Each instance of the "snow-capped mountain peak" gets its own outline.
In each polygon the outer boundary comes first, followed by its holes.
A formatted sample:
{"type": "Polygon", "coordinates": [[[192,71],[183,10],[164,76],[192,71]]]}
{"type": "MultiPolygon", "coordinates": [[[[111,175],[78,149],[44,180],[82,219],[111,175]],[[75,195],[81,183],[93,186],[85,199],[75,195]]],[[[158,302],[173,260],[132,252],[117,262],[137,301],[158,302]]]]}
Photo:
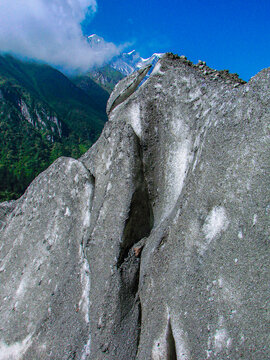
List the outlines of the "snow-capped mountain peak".
{"type": "Polygon", "coordinates": [[[99,46],[105,43],[105,42],[104,38],[101,37],[95,34],[94,34],[87,36],[87,40],[92,48],[93,47],[99,46]]]}
{"type": "Polygon", "coordinates": [[[132,54],[137,51],[133,50],[131,51],[128,53],[126,54],[131,55],[132,55],[132,54]]]}
{"type": "Polygon", "coordinates": [[[119,71],[126,76],[137,70],[143,66],[148,65],[146,64],[151,64],[155,65],[157,62],[163,55],[162,53],[156,53],[151,56],[152,57],[146,58],[142,58],[139,54],[139,53],[134,50],[131,51],[127,53],[124,53],[120,54],[117,58],[112,61],[111,66],[115,69],[119,71]]]}
{"type": "MultiPolygon", "coordinates": [[[[143,66],[150,64],[154,66],[157,62],[163,55],[163,53],[154,53],[151,57],[147,58],[142,58],[138,52],[134,49],[126,53],[122,53],[118,56],[113,59],[109,64],[111,67],[126,76],[129,75],[143,66]]],[[[101,46],[105,43],[104,39],[96,34],[92,34],[87,37],[87,39],[91,47],[95,48],[101,46]]]]}

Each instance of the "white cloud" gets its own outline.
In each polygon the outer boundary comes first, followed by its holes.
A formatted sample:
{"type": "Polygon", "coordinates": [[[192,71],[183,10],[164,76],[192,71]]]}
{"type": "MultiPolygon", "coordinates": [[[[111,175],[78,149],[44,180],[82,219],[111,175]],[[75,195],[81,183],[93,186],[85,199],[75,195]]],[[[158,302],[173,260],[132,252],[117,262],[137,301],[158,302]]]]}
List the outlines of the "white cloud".
{"type": "Polygon", "coordinates": [[[5,52],[10,52],[14,54],[33,59],[43,61],[66,70],[86,70],[92,66],[97,65],[101,65],[104,61],[108,60],[119,52],[118,48],[112,43],[106,43],[94,49],[90,47],[86,40],[83,36],[80,24],[88,13],[93,14],[97,11],[97,5],[96,0],[0,0],[0,12],[1,16],[0,27],[0,51],[5,52]]]}

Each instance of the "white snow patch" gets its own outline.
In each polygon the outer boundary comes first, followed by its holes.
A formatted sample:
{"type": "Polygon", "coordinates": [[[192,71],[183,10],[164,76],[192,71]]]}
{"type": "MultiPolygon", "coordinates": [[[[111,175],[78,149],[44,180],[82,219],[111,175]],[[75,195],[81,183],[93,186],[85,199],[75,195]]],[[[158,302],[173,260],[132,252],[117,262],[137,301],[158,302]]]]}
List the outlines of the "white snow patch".
{"type": "Polygon", "coordinates": [[[166,329],[165,331],[154,343],[152,350],[152,360],[162,360],[167,358],[167,352],[166,333],[166,329]]]}
{"type": "Polygon", "coordinates": [[[86,206],[84,210],[83,226],[84,228],[88,228],[90,226],[91,216],[91,200],[92,196],[93,186],[91,183],[87,183],[85,186],[85,198],[87,199],[86,204],[86,206]]]}
{"type": "Polygon", "coordinates": [[[162,198],[161,221],[162,221],[169,215],[174,208],[183,188],[185,179],[188,172],[188,168],[193,158],[193,154],[191,151],[191,137],[189,128],[186,124],[184,119],[182,119],[181,109],[176,109],[172,115],[174,121],[168,121],[168,132],[169,138],[161,161],[164,162],[164,176],[161,180],[163,184],[159,184],[163,187],[161,195],[163,199],[162,198]]]}
{"type": "Polygon", "coordinates": [[[134,50],[131,51],[126,54],[130,55],[134,53],[136,51],[134,50]]]}
{"type": "Polygon", "coordinates": [[[142,131],[141,127],[140,110],[140,104],[138,103],[134,103],[131,107],[129,112],[130,122],[133,129],[136,134],[140,139],[142,131]]]}
{"type": "Polygon", "coordinates": [[[222,278],[219,278],[218,281],[218,285],[221,289],[223,287],[223,283],[224,283],[222,278]]]}
{"type": "Polygon", "coordinates": [[[46,350],[46,343],[44,343],[40,345],[39,348],[41,352],[47,351],[46,350]]]}
{"type": "Polygon", "coordinates": [[[111,156],[109,156],[106,162],[106,170],[110,170],[109,169],[112,163],[111,158],[111,156]]]}
{"type": "Polygon", "coordinates": [[[144,62],[151,62],[151,60],[158,57],[159,58],[160,58],[165,54],[163,53],[154,53],[151,57],[147,58],[142,58],[141,56],[141,61],[144,62]]]}
{"type": "Polygon", "coordinates": [[[69,159],[66,169],[66,173],[72,172],[71,171],[71,170],[74,164],[75,160],[71,159],[69,159]]]}
{"type": "Polygon", "coordinates": [[[222,328],[217,330],[214,336],[214,345],[216,353],[220,352],[225,347],[229,347],[231,343],[231,339],[228,336],[227,330],[224,328],[222,328]]]}
{"type": "Polygon", "coordinates": [[[105,162],[105,168],[107,172],[110,168],[112,164],[113,148],[111,147],[113,146],[109,147],[109,153],[107,154],[104,152],[101,157],[103,162],[105,162]]]}
{"type": "Polygon", "coordinates": [[[203,231],[208,244],[218,235],[223,231],[227,229],[229,222],[227,218],[225,208],[221,206],[216,206],[218,207],[214,207],[208,215],[202,229],[203,231]]]}
{"type": "Polygon", "coordinates": [[[70,216],[71,214],[70,210],[67,206],[66,208],[64,216],[65,215],[66,216],[70,216]]]}
{"type": "Polygon", "coordinates": [[[79,307],[83,312],[85,315],[85,319],[86,323],[89,323],[90,319],[89,318],[89,309],[90,301],[89,297],[90,293],[90,270],[88,262],[84,255],[83,250],[81,245],[80,247],[79,254],[81,261],[81,275],[82,293],[81,298],[79,302],[79,307]]]}
{"type": "Polygon", "coordinates": [[[71,191],[71,195],[74,199],[76,197],[77,193],[78,192],[74,189],[72,189],[71,191]]]}
{"type": "MultiPolygon", "coordinates": [[[[221,277],[218,279],[213,281],[212,283],[213,287],[210,285],[207,286],[207,290],[211,292],[210,293],[209,301],[217,301],[223,303],[227,303],[230,307],[232,310],[235,306],[237,307],[241,307],[241,294],[238,289],[235,285],[230,283],[226,278],[221,277]]],[[[220,327],[223,327],[223,320],[222,316],[220,322],[219,320],[220,327]]],[[[238,259],[236,259],[235,263],[237,263],[238,259]]]]}
{"type": "Polygon", "coordinates": [[[190,354],[186,345],[185,335],[183,330],[180,328],[175,327],[177,326],[173,326],[172,332],[173,330],[173,335],[175,342],[177,357],[177,359],[183,360],[187,360],[190,359],[190,354]]]}
{"type": "MultiPolygon", "coordinates": [[[[99,318],[98,322],[98,326],[101,327],[102,327],[103,323],[103,316],[102,314],[99,318]]],[[[115,260],[115,264],[116,263],[118,259],[117,258],[116,256],[114,260],[115,260]]]]}
{"type": "Polygon", "coordinates": [[[257,222],[257,218],[258,218],[257,214],[254,214],[253,219],[253,226],[255,226],[257,222]]]}
{"type": "Polygon", "coordinates": [[[190,142],[188,139],[182,142],[179,142],[177,148],[170,150],[167,161],[166,168],[166,178],[165,176],[167,200],[165,200],[165,204],[164,217],[166,217],[174,207],[176,202],[178,198],[181,193],[184,183],[190,158],[190,142]]]}
{"type": "Polygon", "coordinates": [[[238,237],[239,239],[243,239],[243,234],[241,230],[238,232],[238,237]]]}
{"type": "Polygon", "coordinates": [[[81,360],[86,360],[89,355],[90,355],[90,350],[91,338],[90,336],[87,343],[84,347],[83,352],[81,358],[81,360]]]}
{"type": "MultiPolygon", "coordinates": [[[[220,292],[220,294],[225,302],[231,304],[236,304],[240,306],[241,300],[241,295],[236,287],[227,280],[221,277],[218,280],[218,284],[220,292]]],[[[238,259],[236,259],[235,263],[237,263],[238,259]]]]}
{"type": "Polygon", "coordinates": [[[195,91],[189,93],[189,97],[190,101],[195,101],[193,100],[200,99],[202,95],[202,94],[201,90],[198,88],[196,88],[195,91]]]}
{"type": "Polygon", "coordinates": [[[26,286],[27,282],[25,278],[22,278],[22,279],[16,291],[16,296],[22,296],[26,289],[26,286]]]}
{"type": "Polygon", "coordinates": [[[158,61],[154,68],[150,76],[156,75],[159,74],[161,75],[165,73],[160,70],[161,68],[161,63],[159,62],[158,61]]]}
{"type": "Polygon", "coordinates": [[[32,343],[31,339],[32,335],[29,334],[22,342],[17,342],[10,345],[5,344],[2,340],[0,343],[0,360],[20,360],[31,344],[32,343]]]}
{"type": "Polygon", "coordinates": [[[109,192],[111,190],[112,186],[111,182],[108,182],[107,188],[106,192],[109,192]]]}

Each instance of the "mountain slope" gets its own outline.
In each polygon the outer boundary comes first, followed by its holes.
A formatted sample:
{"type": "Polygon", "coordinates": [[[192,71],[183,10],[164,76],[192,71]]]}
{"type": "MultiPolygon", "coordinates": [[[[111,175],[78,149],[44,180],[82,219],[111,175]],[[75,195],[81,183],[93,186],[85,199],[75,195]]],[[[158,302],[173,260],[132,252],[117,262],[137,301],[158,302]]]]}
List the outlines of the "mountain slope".
{"type": "Polygon", "coordinates": [[[90,95],[78,87],[60,72],[49,66],[32,63],[22,62],[10,56],[0,56],[0,149],[0,200],[19,197],[31,181],[53,161],[58,157],[62,155],[78,157],[97,139],[107,119],[105,109],[108,93],[93,82],[95,89],[90,95]]]}
{"type": "MultiPolygon", "coordinates": [[[[164,54],[162,53],[155,53],[150,57],[145,59],[140,56],[139,53],[134,50],[127,53],[122,53],[114,58],[106,65],[100,68],[93,69],[86,75],[91,78],[98,84],[111,93],[115,85],[124,77],[129,75],[135,71],[146,65],[151,64],[154,66],[150,69],[149,73],[146,79],[148,78],[157,62],[164,54]]],[[[90,47],[95,49],[99,49],[105,46],[105,40],[101,37],[95,34],[88,36],[87,39],[90,47]]]]}
{"type": "Polygon", "coordinates": [[[71,78],[71,81],[77,86],[87,93],[91,97],[99,95],[99,99],[103,102],[108,100],[108,96],[112,91],[114,87],[124,76],[118,71],[114,69],[110,65],[106,65],[100,68],[92,70],[84,74],[71,78]]]}
{"type": "Polygon", "coordinates": [[[145,59],[141,57],[140,57],[139,53],[134,50],[128,53],[123,53],[115,59],[113,60],[111,64],[110,64],[112,68],[119,71],[126,76],[129,75],[140,68],[146,65],[151,64],[153,65],[152,70],[153,68],[157,62],[164,54],[160,53],[156,53],[154,54],[150,57],[145,59]]]}
{"type": "Polygon", "coordinates": [[[93,86],[91,85],[93,81],[104,89],[109,95],[113,90],[116,84],[125,77],[120,71],[113,69],[110,65],[106,65],[100,68],[92,70],[86,74],[82,76],[78,77],[73,80],[75,84],[91,95],[92,93],[93,86]]]}
{"type": "MultiPolygon", "coordinates": [[[[122,53],[112,59],[108,65],[111,68],[119,72],[125,76],[129,75],[143,66],[150,64],[155,65],[160,58],[165,54],[161,53],[155,53],[150,57],[145,59],[141,57],[139,53],[134,50],[127,53],[122,53]]],[[[90,47],[94,49],[102,49],[106,44],[105,40],[101,36],[94,34],[87,37],[87,39],[90,47]]]]}
{"type": "Polygon", "coordinates": [[[49,105],[57,114],[63,118],[65,123],[69,126],[70,131],[77,131],[84,136],[93,137],[100,133],[106,120],[106,116],[104,112],[106,100],[102,92],[102,101],[100,101],[100,95],[91,98],[83,91],[74,84],[65,76],[60,72],[53,68],[47,65],[42,65],[34,63],[28,63],[22,62],[9,56],[0,57],[0,75],[5,79],[11,79],[31,93],[31,95],[49,105]],[[74,115],[76,115],[76,123],[74,120],[74,115]]]}

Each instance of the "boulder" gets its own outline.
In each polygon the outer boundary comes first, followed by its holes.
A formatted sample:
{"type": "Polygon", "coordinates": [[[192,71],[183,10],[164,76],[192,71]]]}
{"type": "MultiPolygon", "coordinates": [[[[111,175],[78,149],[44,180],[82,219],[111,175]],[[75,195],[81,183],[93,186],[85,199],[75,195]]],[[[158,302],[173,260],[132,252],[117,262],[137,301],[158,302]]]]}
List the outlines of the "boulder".
{"type": "MultiPolygon", "coordinates": [[[[270,69],[263,70],[246,84],[228,73],[218,77],[211,70],[207,76],[197,65],[168,53],[156,65],[147,81],[112,106],[113,102],[126,91],[125,85],[116,87],[109,102],[109,119],[99,139],[89,151],[78,160],[60,158],[32,183],[12,212],[6,216],[1,232],[1,260],[0,359],[89,359],[93,360],[234,359],[266,359],[270,356],[267,346],[268,317],[267,312],[269,255],[269,171],[270,69]]],[[[132,74],[125,84],[133,83],[132,74]]]]}
{"type": "Polygon", "coordinates": [[[89,351],[89,292],[90,286],[89,267],[84,250],[84,242],[90,222],[90,210],[94,187],[92,177],[80,161],[68,158],[60,158],[47,170],[35,179],[10,215],[1,231],[0,294],[0,359],[70,359],[71,354],[76,354],[77,358],[85,359],[89,351]]]}

